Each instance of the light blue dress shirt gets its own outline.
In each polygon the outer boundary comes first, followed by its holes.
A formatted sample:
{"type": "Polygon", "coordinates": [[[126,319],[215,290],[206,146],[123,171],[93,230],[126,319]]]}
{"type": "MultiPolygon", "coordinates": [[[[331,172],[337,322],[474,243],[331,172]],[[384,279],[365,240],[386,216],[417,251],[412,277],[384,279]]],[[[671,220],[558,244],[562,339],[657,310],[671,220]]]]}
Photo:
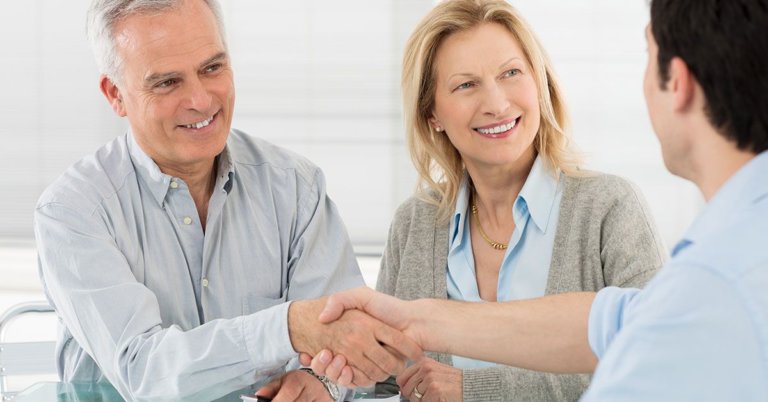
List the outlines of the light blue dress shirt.
{"type": "Polygon", "coordinates": [[[589,325],[589,343],[600,360],[590,388],[583,398],[584,402],[601,401],[621,402],[634,401],[768,402],[768,152],[764,152],[752,160],[725,183],[697,218],[682,240],[674,249],[672,258],[644,290],[605,288],[598,293],[590,312],[589,325]]]}
{"type": "MultiPolygon", "coordinates": [[[[516,226],[503,259],[499,275],[497,294],[497,301],[507,301],[540,297],[545,294],[562,196],[562,182],[547,168],[541,158],[537,157],[526,180],[513,206],[513,218],[516,226]]],[[[468,177],[466,173],[457,196],[456,208],[449,234],[449,248],[447,274],[448,299],[481,302],[477,283],[469,226],[471,211],[469,203],[470,191],[468,177]]],[[[453,366],[460,368],[476,368],[494,365],[493,363],[476,360],[453,355],[453,366]]]]}
{"type": "Polygon", "coordinates": [[[295,357],[287,329],[288,301],[315,297],[364,284],[346,231],[332,201],[326,195],[323,173],[304,158],[234,130],[219,158],[215,187],[209,203],[206,230],[202,228],[188,186],[179,178],[163,174],[155,163],[138,147],[131,134],[121,136],[67,170],[42,194],[35,212],[35,227],[41,276],[47,295],[56,309],[62,323],[57,350],[59,374],[64,381],[109,381],[126,399],[153,400],[209,400],[265,380],[284,371],[286,364],[295,357]]]}

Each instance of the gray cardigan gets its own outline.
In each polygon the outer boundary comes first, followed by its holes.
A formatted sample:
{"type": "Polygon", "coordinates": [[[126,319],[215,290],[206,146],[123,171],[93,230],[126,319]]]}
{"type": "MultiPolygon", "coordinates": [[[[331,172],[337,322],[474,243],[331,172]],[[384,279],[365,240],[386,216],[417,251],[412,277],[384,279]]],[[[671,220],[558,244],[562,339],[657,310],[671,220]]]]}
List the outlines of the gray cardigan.
{"type": "MultiPolygon", "coordinates": [[[[628,182],[618,177],[604,174],[597,174],[587,177],[565,177],[559,218],[546,290],[546,294],[580,291],[596,291],[607,286],[642,287],[664,263],[666,252],[651,216],[639,191],[628,182]]],[[[406,300],[425,298],[447,298],[446,278],[448,247],[448,221],[438,222],[436,217],[437,207],[413,196],[399,207],[390,228],[388,241],[382,260],[377,285],[378,290],[406,300]]],[[[591,377],[587,375],[563,375],[543,373],[505,366],[495,366],[487,368],[463,370],[463,397],[465,401],[576,401],[586,389],[591,377]]],[[[431,354],[438,362],[451,365],[451,357],[444,354],[431,354]]]]}

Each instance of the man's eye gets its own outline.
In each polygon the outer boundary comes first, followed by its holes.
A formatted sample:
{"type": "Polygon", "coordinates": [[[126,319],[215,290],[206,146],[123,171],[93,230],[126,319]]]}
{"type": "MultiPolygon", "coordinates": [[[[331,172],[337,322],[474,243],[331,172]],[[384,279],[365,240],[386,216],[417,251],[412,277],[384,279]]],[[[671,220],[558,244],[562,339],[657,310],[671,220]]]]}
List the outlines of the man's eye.
{"type": "Polygon", "coordinates": [[[221,64],[214,64],[207,67],[206,67],[204,71],[207,73],[209,73],[217,71],[220,69],[221,69],[221,64]]]}
{"type": "Polygon", "coordinates": [[[166,88],[170,87],[174,85],[178,82],[176,79],[170,79],[159,82],[154,86],[157,88],[166,88]]]}

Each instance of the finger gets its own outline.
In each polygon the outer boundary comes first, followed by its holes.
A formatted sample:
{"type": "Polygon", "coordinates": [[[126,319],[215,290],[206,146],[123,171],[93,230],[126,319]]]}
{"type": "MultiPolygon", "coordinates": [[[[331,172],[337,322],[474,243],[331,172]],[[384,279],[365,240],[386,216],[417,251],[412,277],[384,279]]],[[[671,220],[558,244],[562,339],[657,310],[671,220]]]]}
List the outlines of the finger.
{"type": "Polygon", "coordinates": [[[353,383],[353,372],[350,366],[345,366],[342,370],[337,383],[347,388],[354,388],[364,386],[368,385],[359,385],[353,383]]]}
{"type": "Polygon", "coordinates": [[[311,355],[304,353],[300,353],[299,356],[299,361],[302,366],[310,366],[311,362],[312,362],[313,358],[311,355]]]}
{"type": "Polygon", "coordinates": [[[311,361],[309,364],[314,372],[319,375],[326,375],[327,377],[326,371],[328,367],[331,363],[333,358],[333,354],[328,350],[324,349],[317,354],[311,361]]]}
{"type": "Polygon", "coordinates": [[[343,369],[347,364],[346,359],[343,355],[338,355],[333,358],[331,364],[327,368],[324,375],[333,381],[337,382],[341,373],[343,369]]]}
{"type": "Polygon", "coordinates": [[[399,374],[405,368],[405,361],[397,358],[387,351],[384,347],[379,345],[368,349],[363,352],[364,356],[371,362],[373,367],[365,372],[373,379],[377,381],[381,381],[393,374],[399,374]]]}
{"type": "MultiPolygon", "coordinates": [[[[400,355],[408,358],[414,362],[423,356],[423,352],[421,347],[409,337],[405,335],[400,331],[383,324],[377,328],[375,335],[376,339],[397,351],[400,355]]],[[[391,372],[392,374],[396,374],[395,372],[391,372]]]]}
{"type": "Polygon", "coordinates": [[[424,390],[426,385],[424,381],[421,368],[418,368],[408,379],[401,384],[399,380],[397,383],[401,385],[401,389],[404,395],[412,395],[414,389],[418,387],[420,388],[420,392],[424,390]],[[419,387],[420,383],[422,385],[419,387]]]}
{"type": "Polygon", "coordinates": [[[420,370],[421,364],[418,362],[406,368],[400,375],[396,377],[396,381],[398,385],[402,388],[404,388],[408,381],[420,370]]]}
{"type": "Polygon", "coordinates": [[[324,308],[318,318],[321,323],[329,323],[339,318],[345,310],[352,309],[362,309],[370,298],[372,290],[366,287],[361,287],[350,290],[334,294],[329,297],[324,308]]]}
{"type": "Polygon", "coordinates": [[[352,372],[353,379],[353,383],[360,387],[364,387],[373,385],[377,382],[370,378],[367,374],[360,370],[354,367],[348,366],[352,372]]]}
{"type": "Polygon", "coordinates": [[[254,393],[258,396],[262,396],[267,397],[272,399],[279,391],[281,387],[282,381],[282,376],[268,383],[263,386],[258,390],[254,393]]]}

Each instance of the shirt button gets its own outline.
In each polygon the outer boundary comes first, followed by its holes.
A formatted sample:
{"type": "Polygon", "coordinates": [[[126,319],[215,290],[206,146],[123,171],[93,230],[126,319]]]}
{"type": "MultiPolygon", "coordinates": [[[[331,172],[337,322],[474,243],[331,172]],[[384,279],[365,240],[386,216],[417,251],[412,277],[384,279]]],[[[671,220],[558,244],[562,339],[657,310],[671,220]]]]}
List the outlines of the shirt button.
{"type": "Polygon", "coordinates": [[[183,222],[186,225],[190,225],[192,222],[192,218],[190,217],[184,217],[183,222]]]}
{"type": "Polygon", "coordinates": [[[209,283],[208,279],[207,278],[203,278],[205,279],[202,279],[202,286],[207,288],[209,283]]]}
{"type": "Polygon", "coordinates": [[[178,188],[179,185],[178,184],[176,181],[171,181],[170,186],[173,190],[174,189],[178,188]]]}

